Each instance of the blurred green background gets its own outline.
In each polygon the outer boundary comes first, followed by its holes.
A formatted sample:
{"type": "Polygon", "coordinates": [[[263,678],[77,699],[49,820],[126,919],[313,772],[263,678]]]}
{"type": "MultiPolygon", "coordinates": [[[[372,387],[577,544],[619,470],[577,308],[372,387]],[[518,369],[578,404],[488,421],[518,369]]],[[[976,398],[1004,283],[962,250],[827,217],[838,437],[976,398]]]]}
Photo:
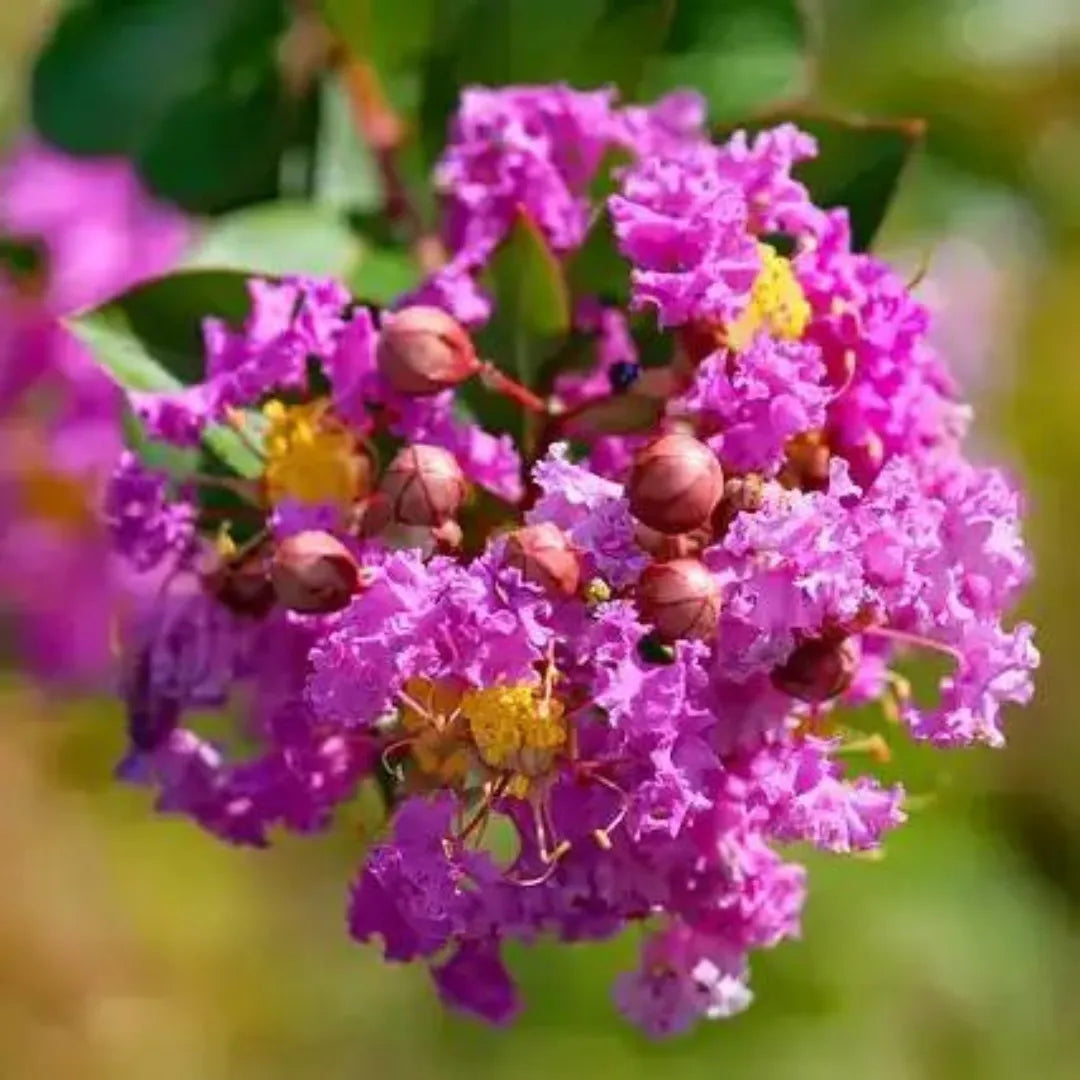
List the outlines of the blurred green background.
{"type": "MultiPolygon", "coordinates": [[[[819,58],[809,73],[821,102],[877,116],[920,116],[930,122],[926,150],[910,168],[877,247],[914,273],[928,254],[931,269],[920,293],[940,310],[940,334],[979,409],[975,438],[980,450],[1011,463],[1030,494],[1029,531],[1039,575],[1025,614],[1037,622],[1044,659],[1035,707],[1013,716],[1008,750],[948,755],[903,752],[899,764],[915,794],[933,794],[877,861],[813,858],[804,940],[754,959],[755,1006],[746,1014],[673,1043],[651,1046],[616,1017],[607,990],[616,969],[629,963],[637,942],[514,953],[529,1008],[512,1034],[493,1032],[441,1012],[421,971],[392,969],[347,942],[342,915],[346,885],[362,839],[347,831],[315,841],[286,841],[266,854],[231,851],[183,824],[154,820],[142,794],[111,782],[122,726],[112,706],[58,706],[11,679],[0,689],[0,1077],[24,1080],[70,1075],[113,1080],[463,1077],[479,1073],[513,1080],[592,1071],[611,1077],[736,1078],[1080,1077],[1080,725],[1074,722],[1072,650],[1080,646],[1080,564],[1072,531],[1080,524],[1080,3],[1069,0],[827,0],[812,5],[819,58]]],[[[0,118],[10,134],[24,115],[27,65],[53,4],[10,0],[0,7],[0,118]]],[[[768,39],[749,34],[738,58],[714,71],[717,84],[771,72],[778,60],[768,39]]]]}

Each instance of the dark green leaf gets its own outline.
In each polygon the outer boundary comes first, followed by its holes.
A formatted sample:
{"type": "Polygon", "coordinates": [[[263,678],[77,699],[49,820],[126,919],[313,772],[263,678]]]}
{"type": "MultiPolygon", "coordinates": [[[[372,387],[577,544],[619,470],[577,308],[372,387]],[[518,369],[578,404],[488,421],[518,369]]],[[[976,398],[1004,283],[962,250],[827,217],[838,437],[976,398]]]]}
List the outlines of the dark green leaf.
{"type": "Polygon", "coordinates": [[[575,55],[601,16],[604,0],[551,0],[547,3],[537,3],[533,0],[475,0],[462,22],[456,48],[456,74],[460,85],[476,83],[492,86],[511,83],[543,82],[565,76],[568,57],[575,55]]]}
{"type": "Polygon", "coordinates": [[[819,140],[819,156],[797,167],[796,176],[806,183],[816,203],[824,207],[847,207],[851,218],[853,244],[856,250],[868,250],[886,214],[906,164],[923,139],[926,126],[919,120],[872,121],[839,117],[819,116],[792,110],[757,119],[749,127],[750,133],[786,121],[793,122],[819,140]]]}
{"type": "Polygon", "coordinates": [[[543,359],[570,330],[570,300],[562,268],[536,225],[522,210],[507,237],[494,254],[485,273],[485,284],[494,298],[494,315],[481,338],[491,349],[489,357],[510,376],[527,385],[534,383],[543,359]]]}
{"type": "Polygon", "coordinates": [[[214,220],[185,262],[190,267],[222,267],[266,275],[305,274],[346,278],[358,262],[361,246],[344,217],[329,208],[298,201],[276,201],[243,209],[214,220]]]}
{"type": "Polygon", "coordinates": [[[295,116],[286,101],[276,65],[276,50],[287,19],[284,0],[217,0],[213,3],[193,3],[189,0],[100,0],[75,5],[59,20],[34,69],[32,96],[34,125],[50,142],[78,155],[122,154],[136,161],[157,192],[195,211],[216,211],[256,197],[272,195],[276,189],[277,164],[295,116]]]}
{"type": "Polygon", "coordinates": [[[277,193],[280,162],[298,115],[298,104],[289,100],[275,70],[267,67],[251,72],[251,81],[210,86],[176,104],[138,153],[138,166],[145,181],[154,192],[196,213],[217,213],[251,202],[273,197],[277,193]]]}
{"type": "Polygon", "coordinates": [[[627,99],[637,92],[651,56],[658,51],[675,13],[676,0],[609,0],[601,17],[582,41],[565,75],[574,85],[589,86],[614,84],[627,99]]]}
{"type": "Polygon", "coordinates": [[[574,296],[594,296],[615,305],[623,305],[629,300],[630,286],[630,265],[618,252],[609,215],[604,211],[599,214],[589,230],[584,243],[571,257],[566,271],[574,296]]]}
{"type": "Polygon", "coordinates": [[[647,61],[640,93],[645,100],[682,87],[692,87],[705,95],[712,118],[731,118],[804,90],[806,31],[798,0],[680,0],[662,51],[647,61]]]}
{"type": "Polygon", "coordinates": [[[436,20],[437,0],[398,0],[393,4],[372,0],[322,0],[321,7],[326,20],[354,54],[372,63],[384,77],[422,55],[430,45],[436,20]]]}
{"type": "Polygon", "coordinates": [[[801,166],[797,174],[808,186],[819,204],[826,207],[843,206],[848,208],[851,220],[853,243],[857,251],[869,248],[886,214],[907,163],[922,141],[926,129],[920,120],[904,120],[887,123],[802,119],[797,122],[819,140],[819,158],[801,166]]]}

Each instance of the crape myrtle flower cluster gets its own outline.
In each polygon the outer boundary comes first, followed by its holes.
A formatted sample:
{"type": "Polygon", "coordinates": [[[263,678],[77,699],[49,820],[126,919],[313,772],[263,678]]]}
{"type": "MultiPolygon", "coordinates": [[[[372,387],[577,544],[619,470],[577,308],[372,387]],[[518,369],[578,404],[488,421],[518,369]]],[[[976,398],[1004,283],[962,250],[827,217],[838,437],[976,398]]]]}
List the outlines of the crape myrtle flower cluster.
{"type": "Polygon", "coordinates": [[[260,476],[215,479],[233,501],[224,521],[199,497],[208,477],[183,485],[124,457],[104,506],[115,557],[157,581],[125,624],[123,688],[131,743],[120,774],[152,789],[162,811],[184,814],[228,842],[264,846],[276,829],[319,830],[366,784],[384,793],[387,819],[360,857],[348,898],[348,931],[395,962],[425,963],[444,1002],[499,1024],[513,1019],[520,1002],[501,953],[505,942],[602,940],[638,923],[646,930],[638,968],[617,978],[616,1005],[650,1035],[668,1035],[747,1007],[752,953],[798,935],[806,872],[786,851],[795,842],[838,853],[871,852],[905,817],[905,791],[874,778],[887,742],[849,727],[843,706],[876,704],[898,731],[941,747],[1002,743],[1002,706],[1029,700],[1037,658],[1030,626],[1006,619],[1031,570],[1019,533],[1020,499],[1005,477],[962,456],[968,412],[927,336],[927,312],[877,257],[853,251],[845,210],[816,208],[792,168],[815,153],[814,141],[789,125],[713,145],[694,95],[676,94],[651,107],[618,108],[612,93],[555,86],[467,91],[434,180],[444,202],[445,267],[387,311],[358,305],[332,280],[252,281],[250,314],[241,328],[205,322],[206,378],[176,393],[131,396],[148,432],[166,443],[196,445],[210,425],[231,424],[261,456],[260,476]],[[470,328],[497,316],[483,276],[494,252],[524,215],[563,269],[604,219],[627,269],[629,307],[599,295],[574,295],[574,330],[589,342],[589,368],[557,372],[549,386],[523,386],[478,352],[470,328]],[[487,430],[459,405],[465,390],[509,402],[530,416],[527,439],[487,430]],[[935,700],[915,702],[895,664],[909,651],[935,651],[947,660],[935,700]],[[243,753],[198,735],[192,714],[242,699],[243,753]],[[664,362],[642,367],[637,336],[643,325],[667,348],[664,362]],[[652,403],[648,422],[612,423],[625,404],[652,403]],[[605,175],[616,190],[601,202],[590,194],[605,175]]]}
{"type": "Polygon", "coordinates": [[[47,680],[84,685],[107,676],[112,664],[109,628],[130,587],[125,568],[115,563],[97,513],[107,480],[123,448],[120,426],[122,396],[81,344],[62,325],[59,318],[120,293],[142,279],[167,271],[178,259],[190,233],[187,221],[176,211],[148,197],[124,159],[73,159],[33,139],[25,140],[0,167],[0,239],[10,256],[0,267],[0,608],[16,618],[23,663],[47,680]]]}

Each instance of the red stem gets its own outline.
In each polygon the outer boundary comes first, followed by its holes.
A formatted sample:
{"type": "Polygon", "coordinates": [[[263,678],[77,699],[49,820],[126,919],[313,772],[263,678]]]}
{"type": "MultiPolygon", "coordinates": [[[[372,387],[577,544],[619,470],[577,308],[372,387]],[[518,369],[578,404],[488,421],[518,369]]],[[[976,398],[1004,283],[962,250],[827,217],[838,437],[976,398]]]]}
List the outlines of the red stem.
{"type": "Polygon", "coordinates": [[[547,403],[529,389],[503,373],[490,362],[483,362],[480,368],[479,373],[485,385],[509,398],[528,410],[546,416],[549,412],[547,403]]]}

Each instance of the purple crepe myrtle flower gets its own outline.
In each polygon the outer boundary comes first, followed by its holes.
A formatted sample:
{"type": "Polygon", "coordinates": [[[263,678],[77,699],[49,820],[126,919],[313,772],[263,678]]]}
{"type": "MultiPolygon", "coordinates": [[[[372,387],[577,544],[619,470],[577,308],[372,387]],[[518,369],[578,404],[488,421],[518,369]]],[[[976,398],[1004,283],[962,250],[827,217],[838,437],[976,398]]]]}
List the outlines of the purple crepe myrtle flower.
{"type": "Polygon", "coordinates": [[[112,556],[108,539],[97,518],[106,482],[120,452],[120,393],[58,318],[79,308],[93,305],[174,264],[186,243],[190,227],[178,212],[150,198],[123,159],[74,159],[33,138],[27,138],[0,168],[0,233],[15,242],[34,246],[41,262],[25,280],[0,273],[0,436],[5,462],[0,479],[4,569],[0,576],[0,605],[18,619],[24,657],[31,670],[48,683],[87,685],[101,682],[112,670],[111,630],[137,586],[112,556]]]}
{"type": "Polygon", "coordinates": [[[678,326],[698,317],[732,321],[744,311],[760,267],[757,246],[749,232],[749,213],[745,192],[718,172],[716,148],[701,144],[673,158],[646,158],[625,172],[621,193],[610,198],[609,207],[621,253],[632,263],[633,303],[638,307],[654,307],[661,326],[678,326]]]}
{"type": "Polygon", "coordinates": [[[193,544],[195,532],[195,511],[188,492],[171,490],[168,478],[145,468],[131,452],[124,451],[108,485],[103,513],[114,551],[130,563],[136,571],[148,571],[166,561],[170,555],[180,556],[193,544]]]}
{"type": "Polygon", "coordinates": [[[189,240],[191,225],[177,210],[148,196],[128,162],[120,158],[75,159],[31,136],[18,146],[0,170],[0,230],[13,238],[42,244],[46,261],[43,307],[55,316],[93,305],[175,265],[189,240]]]}
{"type": "Polygon", "coordinates": [[[332,282],[298,277],[251,284],[252,311],[241,329],[208,321],[206,379],[177,393],[135,399],[153,435],[190,446],[215,422],[239,425],[264,458],[262,476],[232,485],[257,533],[245,546],[195,512],[191,493],[123,458],[104,504],[113,556],[156,580],[125,629],[130,748],[121,773],[155,789],[158,804],[229,842],[264,847],[278,830],[321,830],[364,783],[384,794],[386,826],[359,856],[345,915],[353,939],[377,945],[388,962],[424,964],[446,1006],[495,1024],[511,1023],[521,1008],[506,945],[607,940],[634,925],[647,930],[637,969],[616,979],[615,1006],[649,1036],[669,1036],[748,1007],[754,954],[799,936],[808,879],[790,844],[841,854],[877,850],[906,817],[903,786],[881,782],[868,767],[888,753],[882,736],[849,728],[846,705],[880,709],[912,737],[940,746],[1002,742],[1004,706],[1029,700],[1038,659],[1031,626],[1009,616],[1032,571],[1020,533],[1023,504],[1009,478],[962,456],[967,410],[929,338],[929,316],[883,261],[852,250],[845,211],[819,209],[792,170],[816,152],[813,140],[789,125],[711,145],[696,94],[619,109],[613,93],[554,86],[468,91],[437,173],[449,263],[391,311],[424,300],[475,326],[493,305],[476,280],[523,207],[563,268],[605,211],[630,275],[632,316],[608,297],[574,296],[574,329],[588,339],[590,367],[552,372],[550,408],[520,441],[463,418],[458,387],[406,395],[380,369],[381,320],[332,282]],[[633,455],[657,434],[697,437],[710,485],[693,533],[670,535],[635,519],[642,480],[633,455]],[[327,611],[283,603],[272,572],[277,544],[320,531],[353,582],[327,611]],[[560,424],[565,412],[639,391],[657,392],[655,429],[604,435],[560,424]],[[933,700],[915,703],[898,666],[911,651],[934,651],[949,661],[933,700]],[[197,734],[199,708],[243,700],[244,750],[197,734]],[[462,503],[454,462],[495,498],[462,503]],[[589,192],[609,167],[619,188],[602,208],[589,192]],[[644,321],[654,322],[667,356],[639,346],[644,321]],[[513,843],[488,843],[496,825],[513,843]]]}
{"type": "Polygon", "coordinates": [[[704,434],[724,465],[734,472],[774,473],[783,462],[786,446],[795,435],[822,428],[832,394],[818,348],[799,342],[778,341],[762,333],[737,358],[724,351],[713,354],[699,366],[689,391],[668,405],[669,416],[692,418],[700,434],[704,434]]]}

